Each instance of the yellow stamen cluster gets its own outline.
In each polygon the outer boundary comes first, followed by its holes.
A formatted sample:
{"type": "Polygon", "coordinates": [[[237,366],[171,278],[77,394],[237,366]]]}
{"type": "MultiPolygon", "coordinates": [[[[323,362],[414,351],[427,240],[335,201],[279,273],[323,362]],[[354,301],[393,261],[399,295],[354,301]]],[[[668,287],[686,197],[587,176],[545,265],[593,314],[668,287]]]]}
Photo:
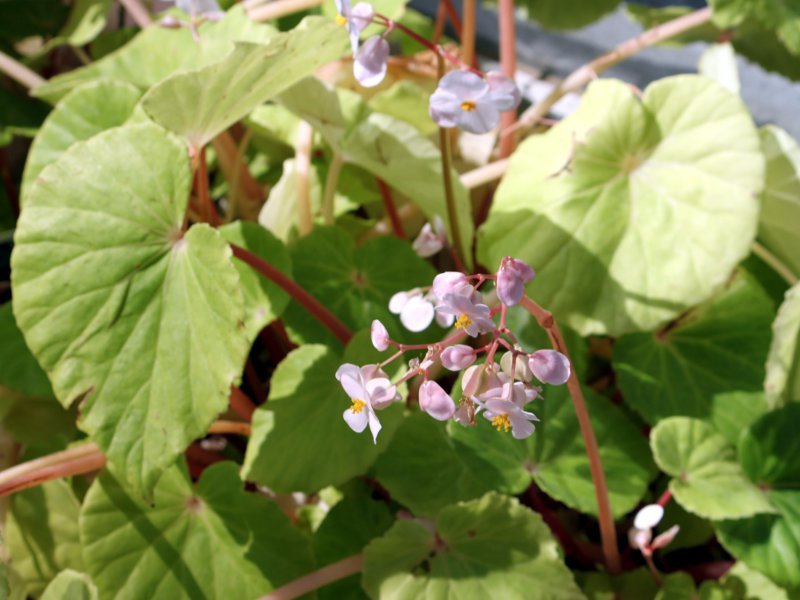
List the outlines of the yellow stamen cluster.
{"type": "Polygon", "coordinates": [[[343,26],[347,24],[347,18],[340,14],[338,14],[335,19],[336,23],[341,26],[343,26]]]}
{"type": "Polygon", "coordinates": [[[458,318],[455,323],[455,327],[458,329],[465,329],[472,324],[472,320],[465,314],[461,314],[458,318]]]}
{"type": "Polygon", "coordinates": [[[503,414],[494,416],[491,420],[491,424],[499,431],[503,431],[508,432],[510,428],[510,421],[508,415],[503,414]]]}
{"type": "Polygon", "coordinates": [[[350,409],[353,414],[357,414],[361,412],[364,408],[367,403],[360,399],[352,399],[352,405],[350,409]]]}
{"type": "Polygon", "coordinates": [[[467,112],[471,112],[475,110],[476,106],[475,102],[467,100],[468,101],[463,101],[460,106],[463,111],[467,112]]]}

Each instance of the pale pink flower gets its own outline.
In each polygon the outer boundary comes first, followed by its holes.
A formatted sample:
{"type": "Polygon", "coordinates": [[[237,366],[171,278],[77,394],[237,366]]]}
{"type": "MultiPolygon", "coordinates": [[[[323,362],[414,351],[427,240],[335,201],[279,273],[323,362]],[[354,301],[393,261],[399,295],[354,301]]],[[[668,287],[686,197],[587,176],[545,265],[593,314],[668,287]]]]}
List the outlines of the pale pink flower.
{"type": "Polygon", "coordinates": [[[656,537],[652,542],[650,546],[651,551],[663,548],[671,543],[680,531],[679,525],[675,525],[670,528],[656,537]]]}
{"type": "Polygon", "coordinates": [[[491,399],[486,402],[484,415],[498,431],[507,431],[511,430],[513,437],[517,439],[523,439],[528,437],[533,434],[535,427],[531,421],[538,421],[538,418],[532,413],[525,411],[516,403],[510,400],[502,399],[491,399]]]}
{"type": "Polygon", "coordinates": [[[517,354],[515,361],[514,356],[514,352],[509,351],[502,355],[500,362],[501,369],[508,377],[512,377],[520,381],[530,382],[533,376],[527,361],[527,357],[523,354],[517,354]]]}
{"type": "Polygon", "coordinates": [[[470,298],[475,290],[467,278],[463,273],[455,271],[447,271],[439,274],[434,278],[431,291],[437,299],[441,300],[447,295],[451,294],[469,296],[470,298]]]}
{"type": "Polygon", "coordinates": [[[372,321],[370,332],[371,334],[371,341],[376,350],[383,352],[388,348],[390,339],[388,332],[385,327],[378,319],[372,321]]]}
{"type": "Polygon", "coordinates": [[[419,290],[412,290],[408,292],[398,292],[391,297],[389,304],[389,311],[400,316],[401,323],[409,330],[413,332],[419,332],[424,330],[430,325],[433,320],[435,311],[432,303],[424,298],[422,294],[419,290]]]}
{"type": "Polygon", "coordinates": [[[511,86],[517,87],[513,82],[498,74],[492,74],[490,81],[468,70],[460,70],[448,73],[441,79],[437,88],[430,98],[429,111],[431,118],[443,128],[458,127],[471,133],[480,134],[488,132],[498,125],[500,118],[500,112],[515,108],[519,101],[519,93],[514,94],[511,90],[511,86]]]}
{"type": "Polygon", "coordinates": [[[360,34],[370,23],[374,15],[374,11],[371,5],[366,2],[360,2],[353,7],[351,5],[350,0],[335,0],[338,13],[337,20],[339,24],[347,27],[351,45],[352,51],[355,56],[359,48],[359,40],[360,34]]]}
{"type": "Polygon", "coordinates": [[[442,365],[446,368],[452,371],[460,371],[470,366],[476,359],[476,355],[474,349],[466,345],[457,344],[446,348],[442,351],[440,358],[442,365]]]}
{"type": "Polygon", "coordinates": [[[523,261],[509,257],[505,257],[501,262],[497,275],[496,287],[499,300],[507,306],[513,306],[517,304],[521,301],[524,294],[525,284],[532,280],[536,274],[532,268],[523,261]]]}
{"type": "Polygon", "coordinates": [[[420,408],[434,418],[441,421],[447,420],[451,418],[455,411],[455,404],[453,400],[437,382],[433,381],[426,381],[420,386],[419,393],[419,402],[420,408]]]}
{"type": "Polygon", "coordinates": [[[434,218],[433,223],[425,223],[417,237],[412,244],[412,248],[416,252],[418,256],[425,258],[432,256],[441,251],[446,244],[447,240],[442,221],[437,214],[434,218]]]}
{"type": "Polygon", "coordinates": [[[343,412],[343,419],[354,432],[361,433],[368,425],[372,434],[374,443],[377,443],[377,436],[381,429],[381,425],[375,410],[381,410],[400,398],[396,388],[381,369],[375,365],[369,365],[362,367],[353,364],[347,363],[340,366],[335,375],[352,401],[352,406],[343,412]]]}
{"type": "Polygon", "coordinates": [[[474,304],[470,298],[455,294],[446,294],[436,307],[436,312],[446,315],[453,315],[455,319],[455,327],[464,331],[470,336],[475,337],[481,333],[492,331],[495,327],[495,323],[491,320],[489,307],[483,304],[474,304]]]}
{"type": "Polygon", "coordinates": [[[530,355],[528,362],[530,368],[534,375],[542,382],[555,385],[560,385],[565,383],[569,378],[571,374],[571,366],[568,358],[560,352],[553,350],[539,350],[530,355]]]}
{"type": "Polygon", "coordinates": [[[216,0],[175,0],[175,6],[193,18],[201,14],[206,19],[212,21],[218,20],[225,16],[223,12],[216,0]]]}
{"type": "Polygon", "coordinates": [[[638,529],[650,529],[655,527],[662,520],[664,513],[664,508],[658,504],[649,504],[638,511],[634,519],[634,527],[638,529]]]}

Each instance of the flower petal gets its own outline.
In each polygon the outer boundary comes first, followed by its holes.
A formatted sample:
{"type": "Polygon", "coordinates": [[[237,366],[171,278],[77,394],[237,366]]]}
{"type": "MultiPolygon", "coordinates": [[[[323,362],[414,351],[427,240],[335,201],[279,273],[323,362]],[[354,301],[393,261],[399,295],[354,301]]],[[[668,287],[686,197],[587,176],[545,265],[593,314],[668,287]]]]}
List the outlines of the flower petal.
{"type": "Polygon", "coordinates": [[[518,413],[510,413],[508,416],[512,431],[512,436],[517,439],[524,439],[533,434],[536,426],[522,414],[518,413]]]}
{"type": "Polygon", "coordinates": [[[358,50],[355,56],[354,69],[354,75],[357,81],[364,87],[373,87],[379,84],[385,77],[389,52],[389,45],[387,41],[380,36],[372,36],[358,50]]]}
{"type": "Polygon", "coordinates": [[[445,91],[450,93],[458,98],[459,102],[468,101],[474,101],[488,93],[490,88],[486,80],[474,73],[468,70],[458,70],[447,73],[439,82],[437,89],[445,91]]]}
{"type": "Polygon", "coordinates": [[[558,351],[552,350],[539,350],[530,355],[529,360],[530,369],[539,380],[545,383],[556,385],[564,384],[569,379],[571,372],[571,367],[568,358],[558,351]]]}
{"type": "Polygon", "coordinates": [[[421,409],[437,420],[444,421],[450,419],[455,412],[455,404],[453,400],[437,382],[433,381],[426,381],[420,386],[419,395],[419,404],[421,409]]]}
{"type": "Polygon", "coordinates": [[[350,20],[360,34],[371,22],[375,12],[371,4],[367,2],[359,2],[350,10],[350,20]]]}
{"type": "Polygon", "coordinates": [[[493,71],[486,74],[486,79],[489,86],[489,95],[494,106],[501,112],[511,110],[517,108],[521,100],[521,95],[518,87],[514,81],[500,72],[493,71]]]}
{"type": "Polygon", "coordinates": [[[654,528],[662,520],[665,510],[660,504],[649,504],[638,511],[634,519],[634,527],[641,530],[654,528]]]}
{"type": "Polygon", "coordinates": [[[374,348],[381,352],[387,350],[389,343],[389,334],[385,327],[380,321],[376,319],[371,323],[371,341],[374,348]]]}
{"type": "Polygon", "coordinates": [[[373,437],[373,441],[376,445],[377,441],[377,437],[382,427],[379,420],[377,416],[371,409],[368,413],[368,419],[370,431],[373,437]]]}
{"type": "Polygon", "coordinates": [[[456,119],[457,126],[465,131],[476,134],[483,134],[488,132],[495,128],[498,124],[500,119],[500,114],[496,107],[489,101],[480,101],[475,103],[475,107],[471,110],[461,110],[456,119]]]}
{"type": "Polygon", "coordinates": [[[403,308],[411,297],[407,292],[403,291],[394,294],[390,299],[388,307],[390,311],[394,314],[400,314],[403,308]]]}
{"type": "Polygon", "coordinates": [[[369,411],[365,408],[356,413],[351,409],[344,410],[343,416],[344,420],[353,431],[360,433],[367,427],[369,411]]]}
{"type": "Polygon", "coordinates": [[[400,314],[400,319],[403,325],[409,330],[413,332],[419,332],[424,330],[429,326],[433,319],[434,315],[434,308],[432,304],[426,301],[419,296],[415,296],[408,301],[403,308],[400,314]]]}

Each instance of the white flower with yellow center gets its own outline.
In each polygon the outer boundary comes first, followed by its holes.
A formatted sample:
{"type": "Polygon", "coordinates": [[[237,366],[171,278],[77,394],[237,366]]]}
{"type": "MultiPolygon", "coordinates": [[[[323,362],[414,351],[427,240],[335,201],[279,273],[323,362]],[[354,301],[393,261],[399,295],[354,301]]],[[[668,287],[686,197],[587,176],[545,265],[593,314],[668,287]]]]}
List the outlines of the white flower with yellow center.
{"type": "Polygon", "coordinates": [[[369,365],[362,367],[353,364],[347,363],[340,366],[336,373],[336,377],[352,401],[351,405],[343,414],[344,420],[353,431],[360,433],[369,425],[375,444],[381,428],[381,424],[375,412],[387,407],[393,402],[401,398],[396,388],[381,369],[375,365],[369,365]]]}

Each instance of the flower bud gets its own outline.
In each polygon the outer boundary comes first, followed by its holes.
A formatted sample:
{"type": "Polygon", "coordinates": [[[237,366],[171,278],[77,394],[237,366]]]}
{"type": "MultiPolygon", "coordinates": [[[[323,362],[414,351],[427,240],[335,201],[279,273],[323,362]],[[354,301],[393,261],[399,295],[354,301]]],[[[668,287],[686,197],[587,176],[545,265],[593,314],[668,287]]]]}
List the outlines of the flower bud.
{"type": "Polygon", "coordinates": [[[385,327],[380,321],[376,319],[371,323],[371,341],[376,350],[383,352],[389,347],[389,334],[385,327]]]}
{"type": "Polygon", "coordinates": [[[420,386],[419,393],[419,405],[421,409],[437,420],[444,421],[450,419],[453,415],[455,411],[455,404],[452,399],[436,381],[426,381],[420,386]]]}
{"type": "Polygon", "coordinates": [[[501,357],[500,364],[502,371],[509,377],[521,381],[530,382],[533,376],[524,355],[520,356],[518,354],[516,361],[514,361],[514,352],[507,352],[501,357]],[[512,362],[514,366],[514,371],[512,374],[512,362]]]}
{"type": "Polygon", "coordinates": [[[459,371],[468,367],[476,360],[476,355],[473,349],[466,345],[455,345],[446,348],[442,351],[440,359],[443,366],[452,371],[459,371]]]}
{"type": "Polygon", "coordinates": [[[497,275],[496,287],[498,297],[502,303],[508,306],[514,306],[520,302],[524,294],[524,285],[534,278],[535,274],[532,268],[523,261],[509,257],[505,257],[501,262],[497,275]]]}
{"type": "Polygon", "coordinates": [[[638,511],[634,519],[634,527],[641,530],[646,529],[650,529],[656,526],[661,520],[664,514],[664,508],[658,504],[649,504],[638,511]]]}
{"type": "Polygon", "coordinates": [[[477,394],[485,385],[487,378],[484,369],[484,365],[475,365],[468,368],[464,373],[462,380],[462,389],[465,396],[472,396],[477,394]]]}
{"type": "Polygon", "coordinates": [[[671,528],[657,536],[653,541],[651,545],[651,549],[654,550],[660,549],[665,547],[672,542],[678,533],[680,529],[679,525],[675,525],[671,527],[671,528]]]}
{"type": "Polygon", "coordinates": [[[650,529],[638,529],[634,527],[628,530],[628,537],[631,547],[638,549],[643,553],[649,552],[649,545],[652,537],[652,533],[650,529]]]}
{"type": "Polygon", "coordinates": [[[564,384],[569,379],[571,372],[571,366],[569,361],[566,356],[555,350],[539,350],[529,356],[528,365],[535,376],[541,381],[545,383],[556,385],[564,384]]]}
{"type": "Polygon", "coordinates": [[[444,299],[446,295],[450,294],[457,295],[464,287],[470,285],[467,278],[462,272],[444,272],[436,276],[433,281],[432,290],[435,297],[439,300],[444,299]]]}

